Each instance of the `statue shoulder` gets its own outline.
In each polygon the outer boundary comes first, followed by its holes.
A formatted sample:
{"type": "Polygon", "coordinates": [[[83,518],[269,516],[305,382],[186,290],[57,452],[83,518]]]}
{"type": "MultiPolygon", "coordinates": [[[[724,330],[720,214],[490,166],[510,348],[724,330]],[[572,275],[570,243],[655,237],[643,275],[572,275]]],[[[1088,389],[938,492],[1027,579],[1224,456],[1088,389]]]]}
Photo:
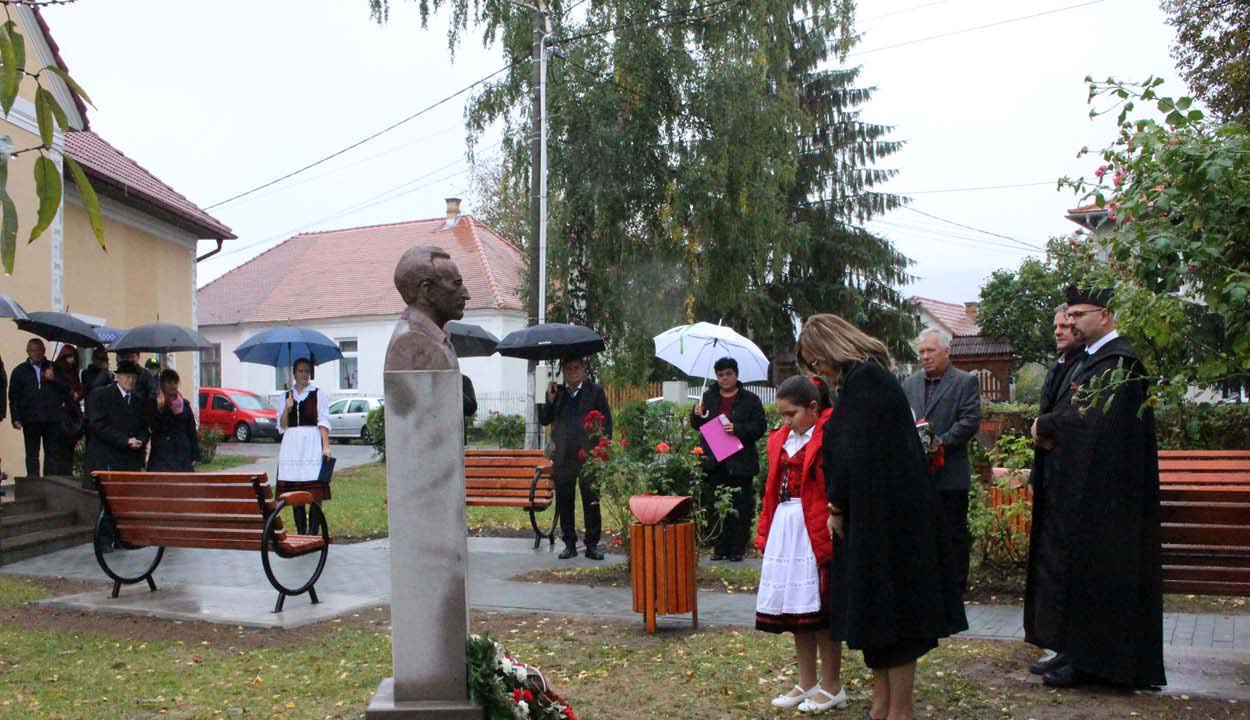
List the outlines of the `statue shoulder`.
{"type": "Polygon", "coordinates": [[[432,370],[459,369],[454,358],[449,357],[439,338],[417,330],[409,329],[405,332],[398,332],[392,337],[387,349],[384,369],[389,371],[402,370],[432,370]]]}

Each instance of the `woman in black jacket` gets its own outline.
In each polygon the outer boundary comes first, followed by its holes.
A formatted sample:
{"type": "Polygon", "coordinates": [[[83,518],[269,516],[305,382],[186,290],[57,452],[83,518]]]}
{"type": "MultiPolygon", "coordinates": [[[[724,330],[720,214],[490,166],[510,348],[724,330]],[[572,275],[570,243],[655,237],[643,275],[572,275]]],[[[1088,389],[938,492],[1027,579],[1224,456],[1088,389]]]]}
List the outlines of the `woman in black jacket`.
{"type": "Polygon", "coordinates": [[[755,502],[754,480],[760,469],[756,443],[767,431],[767,422],[762,403],[756,395],[746,390],[738,379],[738,364],[732,357],[723,357],[715,362],[716,384],[705,392],[700,402],[693,408],[690,418],[691,427],[698,429],[706,423],[723,415],[725,431],[738,438],[744,447],[721,461],[716,461],[705,439],[700,439],[703,451],[702,459],[710,491],[705,493],[705,511],[713,530],[713,560],[741,561],[744,557],[748,539],[754,536],[755,502]],[[718,491],[727,488],[733,490],[732,512],[724,516],[719,532],[715,532],[716,519],[713,509],[718,491]]]}
{"type": "Polygon", "coordinates": [[[155,413],[151,425],[151,450],[147,466],[147,471],[192,472],[195,459],[198,455],[198,439],[195,419],[188,401],[179,394],[180,377],[173,369],[165,369],[160,374],[155,413]]]}
{"type": "Polygon", "coordinates": [[[830,516],[829,528],[835,537],[834,560],[829,583],[842,585],[842,591],[832,593],[831,633],[834,640],[845,640],[849,648],[862,650],[866,665],[874,671],[874,696],[869,718],[912,719],[916,660],[937,645],[937,640],[968,628],[956,578],[955,560],[942,527],[941,505],[930,477],[910,407],[899,383],[889,369],[891,362],[884,344],[834,315],[825,314],[809,317],[799,335],[798,354],[801,367],[824,377],[839,393],[824,431],[824,468],[830,516]]]}

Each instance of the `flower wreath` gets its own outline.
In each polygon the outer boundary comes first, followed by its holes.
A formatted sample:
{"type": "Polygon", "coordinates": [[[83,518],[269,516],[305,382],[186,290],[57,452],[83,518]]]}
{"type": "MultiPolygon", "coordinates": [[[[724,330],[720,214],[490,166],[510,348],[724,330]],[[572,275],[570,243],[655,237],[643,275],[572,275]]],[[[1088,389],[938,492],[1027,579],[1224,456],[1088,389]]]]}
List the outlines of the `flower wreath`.
{"type": "Polygon", "coordinates": [[[488,636],[475,634],[469,636],[466,647],[467,674],[469,698],[485,707],[487,720],[577,720],[574,712],[561,697],[551,690],[544,676],[538,668],[517,661],[508,654],[502,645],[488,636]]]}

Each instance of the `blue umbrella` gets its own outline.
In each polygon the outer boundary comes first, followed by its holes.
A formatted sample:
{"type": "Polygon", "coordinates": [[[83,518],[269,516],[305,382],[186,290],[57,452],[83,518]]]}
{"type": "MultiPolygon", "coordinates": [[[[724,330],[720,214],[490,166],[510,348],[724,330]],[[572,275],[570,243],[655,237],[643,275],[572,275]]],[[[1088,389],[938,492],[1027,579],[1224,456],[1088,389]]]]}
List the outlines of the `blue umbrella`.
{"type": "Polygon", "coordinates": [[[123,336],[128,330],[103,326],[94,326],[94,331],[97,338],[105,345],[109,345],[115,342],[123,336]]]}
{"type": "Polygon", "coordinates": [[[278,367],[290,367],[296,359],[307,358],[315,365],[342,358],[342,354],[337,342],[317,331],[308,328],[285,326],[270,329],[247,339],[233,351],[240,361],[278,367]]]}

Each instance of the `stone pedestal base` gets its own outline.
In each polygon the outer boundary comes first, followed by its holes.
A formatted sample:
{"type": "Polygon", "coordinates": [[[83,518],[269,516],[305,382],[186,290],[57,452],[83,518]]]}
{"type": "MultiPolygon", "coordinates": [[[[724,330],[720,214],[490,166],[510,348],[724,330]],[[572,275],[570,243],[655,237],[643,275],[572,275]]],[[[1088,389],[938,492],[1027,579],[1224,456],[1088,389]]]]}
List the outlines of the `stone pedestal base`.
{"type": "Polygon", "coordinates": [[[443,701],[396,701],[394,697],[394,678],[386,678],[380,684],[366,711],[366,720],[483,720],[485,713],[483,708],[466,700],[461,702],[443,701]]]}

